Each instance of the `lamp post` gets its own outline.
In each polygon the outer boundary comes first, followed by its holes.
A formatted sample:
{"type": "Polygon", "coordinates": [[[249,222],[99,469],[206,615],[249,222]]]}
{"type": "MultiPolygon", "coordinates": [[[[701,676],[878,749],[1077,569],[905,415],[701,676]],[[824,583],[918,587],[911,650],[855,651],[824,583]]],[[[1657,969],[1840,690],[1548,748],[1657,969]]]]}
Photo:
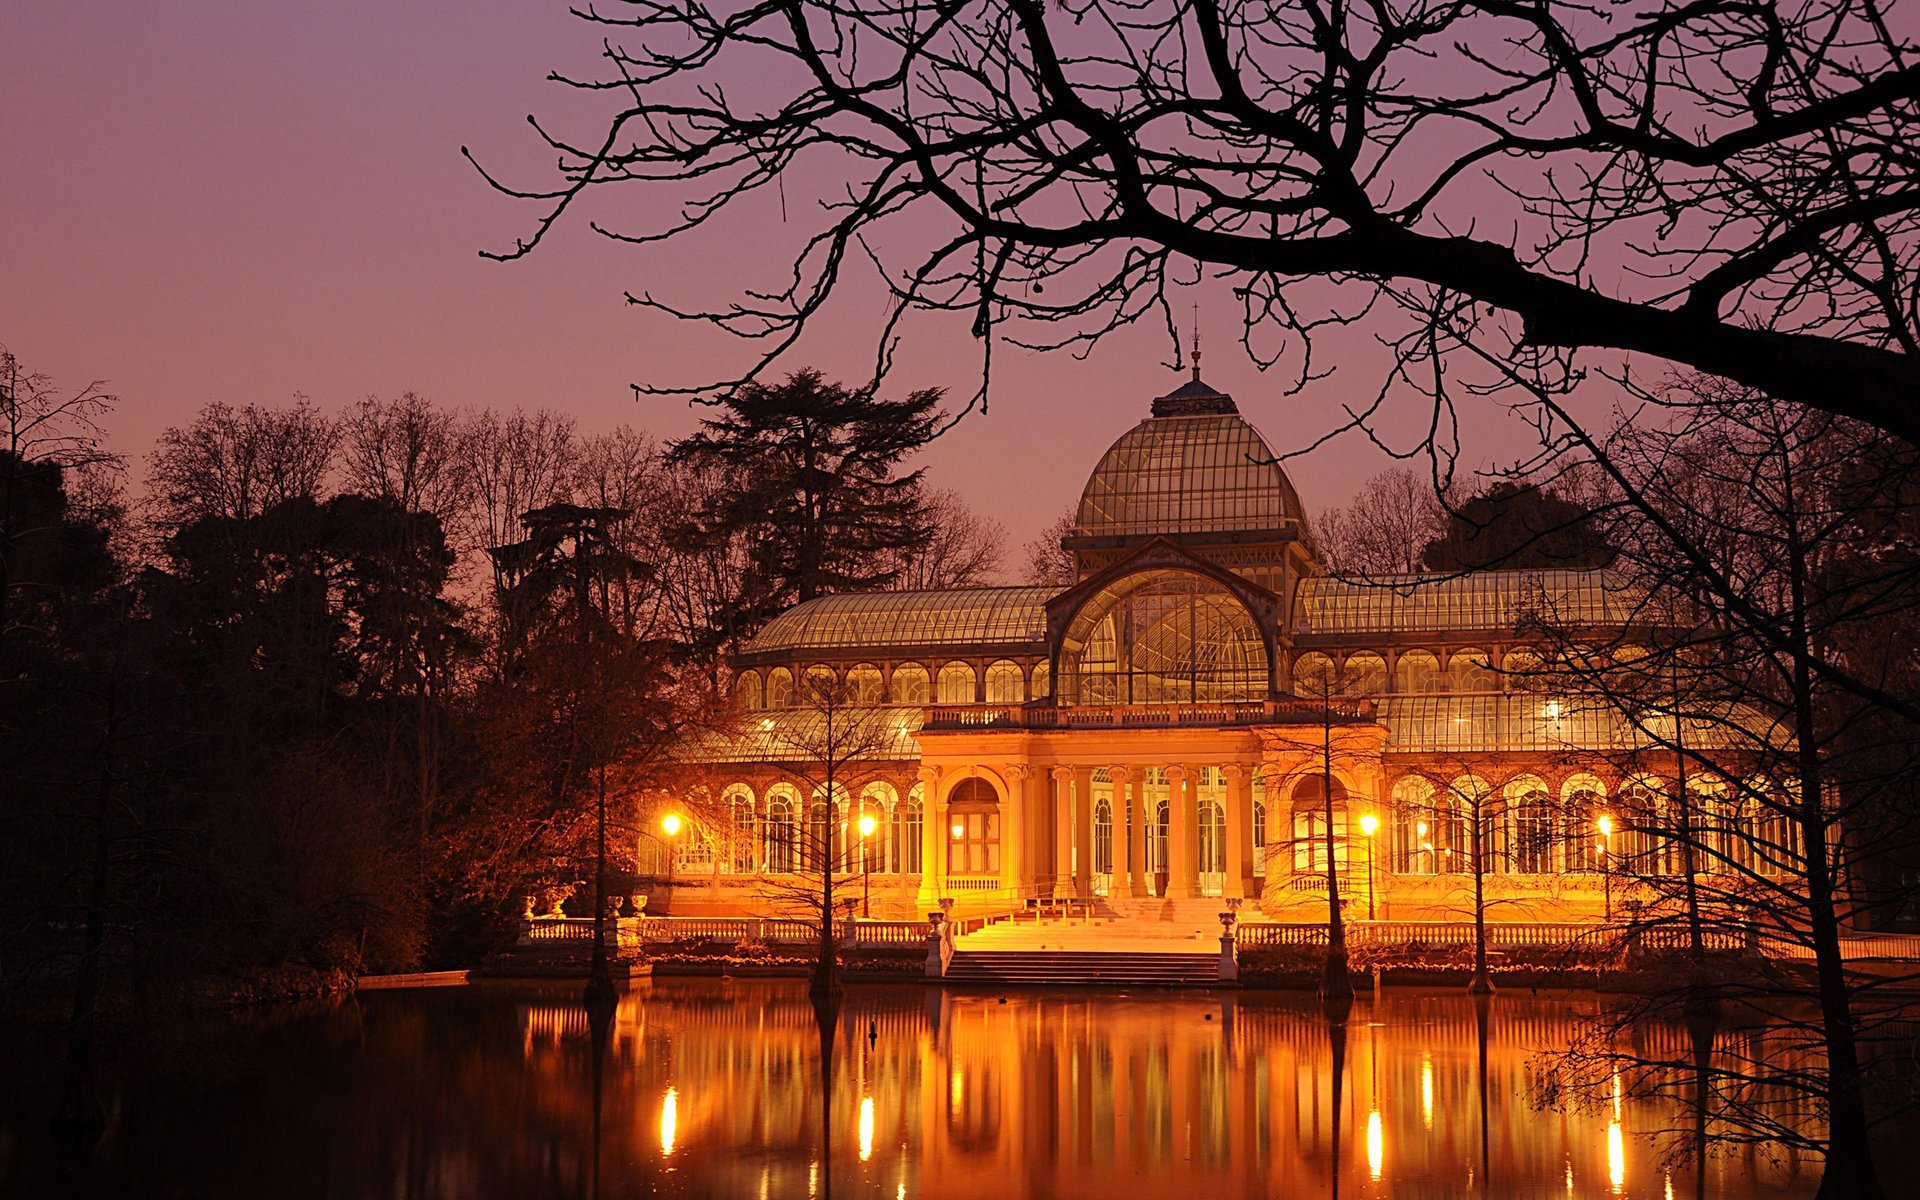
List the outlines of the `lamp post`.
{"type": "Polygon", "coordinates": [[[1610,861],[1611,855],[1611,835],[1613,831],[1613,821],[1610,815],[1603,814],[1595,822],[1601,836],[1601,866],[1605,899],[1605,920],[1610,925],[1612,920],[1611,877],[1610,861]]]}
{"type": "Polygon", "coordinates": [[[1380,824],[1376,815],[1370,812],[1361,816],[1360,829],[1367,840],[1368,876],[1369,921],[1375,921],[1375,858],[1376,844],[1373,840],[1380,824]]]}
{"type": "Polygon", "coordinates": [[[877,820],[871,813],[863,812],[858,819],[858,829],[860,837],[862,878],[863,880],[862,919],[870,919],[870,861],[867,840],[877,829],[877,820]]]}
{"type": "Polygon", "coordinates": [[[669,891],[669,904],[671,901],[671,891],[673,884],[675,842],[683,824],[682,819],[676,814],[669,813],[662,821],[662,826],[667,836],[667,851],[668,863],[667,880],[669,891]]]}

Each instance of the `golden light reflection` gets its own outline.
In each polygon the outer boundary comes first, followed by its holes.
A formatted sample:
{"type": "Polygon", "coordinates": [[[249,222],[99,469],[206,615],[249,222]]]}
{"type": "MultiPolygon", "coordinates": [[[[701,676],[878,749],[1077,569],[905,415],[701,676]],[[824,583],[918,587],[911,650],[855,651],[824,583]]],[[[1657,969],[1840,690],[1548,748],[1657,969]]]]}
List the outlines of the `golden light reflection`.
{"type": "Polygon", "coordinates": [[[1613,1193],[1620,1194],[1624,1186],[1625,1173],[1623,1128],[1617,1120],[1609,1123],[1607,1133],[1608,1170],[1610,1187],[1613,1193]]]}
{"type": "Polygon", "coordinates": [[[871,1159],[873,1148],[875,1114],[873,1097],[869,1096],[862,1098],[859,1110],[858,1125],[859,1149],[859,1159],[864,1162],[871,1159]]]}
{"type": "Polygon", "coordinates": [[[1433,1068],[1431,1058],[1423,1055],[1421,1067],[1421,1100],[1423,1127],[1429,1131],[1433,1126],[1434,1091],[1433,1080],[1433,1068]]]}
{"type": "Polygon", "coordinates": [[[952,1073],[950,1081],[950,1104],[952,1109],[957,1110],[961,1108],[964,1094],[964,1079],[962,1074],[957,1070],[952,1073]]]}
{"type": "Polygon", "coordinates": [[[674,1150],[677,1134],[677,1090],[670,1087],[665,1094],[660,1121],[660,1141],[663,1155],[670,1156],[674,1150]]]}
{"type": "Polygon", "coordinates": [[[1366,1139],[1369,1175],[1372,1180],[1377,1181],[1382,1177],[1384,1141],[1381,1113],[1376,1109],[1368,1114],[1366,1139]]]}

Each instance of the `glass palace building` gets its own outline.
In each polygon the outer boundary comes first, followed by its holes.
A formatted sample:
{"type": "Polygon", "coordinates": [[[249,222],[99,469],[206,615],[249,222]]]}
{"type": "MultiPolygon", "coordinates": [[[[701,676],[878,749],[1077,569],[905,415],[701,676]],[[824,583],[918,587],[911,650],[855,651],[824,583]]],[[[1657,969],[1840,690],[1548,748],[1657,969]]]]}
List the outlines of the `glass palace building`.
{"type": "Polygon", "coordinates": [[[1674,775],[1617,752],[1636,740],[1604,706],[1569,703],[1525,684],[1543,649],[1523,631],[1544,610],[1560,622],[1618,632],[1632,620],[1619,580],[1597,571],[1487,571],[1465,576],[1340,580],[1319,565],[1300,498],[1262,435],[1196,373],[1102,454],[1085,486],[1066,548],[1077,567],[1073,585],[839,594],[803,603],[769,623],[736,657],[737,726],[689,746],[687,797],[700,829],[676,843],[674,912],[768,912],[786,883],[831,865],[865,881],[874,917],[919,915],[943,901],[998,905],[1038,897],[1174,900],[1221,897],[1279,919],[1325,918],[1328,788],[1341,893],[1364,914],[1370,886],[1380,918],[1437,919],[1462,915],[1472,867],[1469,813],[1481,812],[1487,894],[1506,920],[1600,917],[1608,855],[1658,856],[1660,849],[1605,817],[1625,801],[1656,811],[1674,775]]]}

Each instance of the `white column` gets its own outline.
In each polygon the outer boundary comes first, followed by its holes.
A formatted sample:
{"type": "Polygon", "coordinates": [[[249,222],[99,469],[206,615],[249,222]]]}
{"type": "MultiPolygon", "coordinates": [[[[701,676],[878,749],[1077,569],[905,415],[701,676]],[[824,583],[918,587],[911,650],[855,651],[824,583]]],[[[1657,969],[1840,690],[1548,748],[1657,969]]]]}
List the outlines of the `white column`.
{"type": "Polygon", "coordinates": [[[1006,765],[1004,769],[1009,785],[1005,803],[1002,808],[999,835],[1000,884],[1002,889],[1017,893],[1023,886],[1022,865],[1026,858],[1024,845],[1028,814],[1031,810],[1029,793],[1035,781],[1031,767],[1023,763],[1006,765]]]}
{"type": "Polygon", "coordinates": [[[1197,827],[1197,787],[1200,776],[1199,768],[1188,766],[1171,766],[1164,770],[1169,783],[1168,895],[1172,897],[1191,897],[1198,894],[1197,827]]]}
{"type": "Polygon", "coordinates": [[[1066,895],[1068,881],[1073,875],[1074,814],[1073,773],[1071,768],[1055,767],[1050,772],[1053,794],[1053,861],[1054,896],[1066,895]]]}
{"type": "Polygon", "coordinates": [[[920,904],[923,909],[930,909],[944,892],[945,868],[945,848],[947,844],[945,807],[940,795],[940,769],[924,766],[919,773],[922,790],[922,832],[920,904]]]}
{"type": "Polygon", "coordinates": [[[1226,898],[1244,898],[1248,893],[1247,883],[1252,855],[1251,836],[1252,802],[1250,769],[1238,763],[1229,763],[1222,768],[1226,786],[1225,819],[1226,854],[1223,893],[1226,898]]]}

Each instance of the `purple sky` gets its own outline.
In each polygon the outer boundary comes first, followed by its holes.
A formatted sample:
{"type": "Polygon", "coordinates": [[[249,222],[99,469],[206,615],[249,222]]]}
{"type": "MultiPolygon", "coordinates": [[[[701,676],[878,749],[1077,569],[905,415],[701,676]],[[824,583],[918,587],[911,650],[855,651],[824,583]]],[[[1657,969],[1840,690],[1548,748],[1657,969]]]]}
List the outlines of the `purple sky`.
{"type": "MultiPolygon", "coordinates": [[[[739,236],[641,253],[595,239],[577,222],[527,261],[501,265],[476,256],[528,230],[528,212],[488,190],[458,154],[463,144],[505,171],[542,161],[524,116],[565,114],[570,100],[542,78],[554,66],[589,72],[596,35],[556,3],[338,0],[323,6],[204,0],[186,6],[105,0],[87,5],[11,6],[0,39],[0,343],[67,386],[102,378],[123,401],[113,426],[115,448],[142,458],[158,432],[208,401],[279,403],[302,391],[331,411],[367,395],[416,391],[448,404],[565,409],[591,430],[624,422],[673,437],[697,419],[681,401],[631,399],[630,381],[704,382],[745,361],[740,347],[623,305],[622,290],[686,288],[703,299],[779,280],[778,212],[766,213],[768,241],[739,236]]],[[[1182,378],[1164,367],[1164,341],[1113,340],[1088,361],[1000,348],[990,414],[971,417],[927,453],[929,475],[1008,527],[1015,550],[1074,500],[1101,451],[1182,378]]],[[[1363,331],[1326,341],[1316,354],[1343,369],[1296,398],[1252,367],[1234,344],[1224,295],[1201,290],[1214,312],[1206,372],[1284,454],[1333,424],[1341,401],[1369,397],[1379,384],[1379,353],[1363,331]]],[[[881,310],[878,292],[849,294],[794,359],[849,379],[863,377],[881,310]]],[[[1353,435],[1288,466],[1310,508],[1341,502],[1386,459],[1353,435]]],[[[973,390],[978,347],[939,330],[910,346],[894,384],[973,390]]],[[[1513,458],[1529,440],[1493,409],[1470,415],[1463,440],[1484,459],[1513,458]]]]}

